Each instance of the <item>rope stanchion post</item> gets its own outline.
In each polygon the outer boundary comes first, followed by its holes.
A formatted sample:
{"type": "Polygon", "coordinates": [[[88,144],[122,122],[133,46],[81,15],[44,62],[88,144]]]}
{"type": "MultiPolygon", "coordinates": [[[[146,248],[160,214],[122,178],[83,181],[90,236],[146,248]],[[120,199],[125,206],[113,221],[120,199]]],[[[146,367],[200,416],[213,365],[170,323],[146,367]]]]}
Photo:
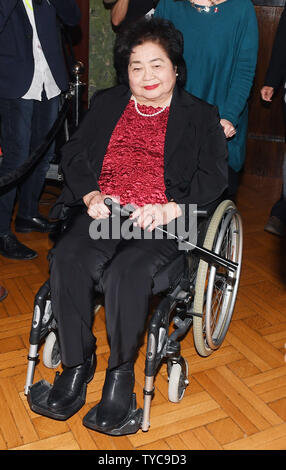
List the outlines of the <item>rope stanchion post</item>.
{"type": "Polygon", "coordinates": [[[80,120],[80,109],[81,97],[82,89],[85,85],[86,84],[81,82],[80,77],[83,74],[84,70],[84,66],[82,62],[78,61],[74,64],[72,71],[75,81],[70,83],[70,91],[72,94],[74,98],[74,124],[76,128],[78,127],[80,120]]]}

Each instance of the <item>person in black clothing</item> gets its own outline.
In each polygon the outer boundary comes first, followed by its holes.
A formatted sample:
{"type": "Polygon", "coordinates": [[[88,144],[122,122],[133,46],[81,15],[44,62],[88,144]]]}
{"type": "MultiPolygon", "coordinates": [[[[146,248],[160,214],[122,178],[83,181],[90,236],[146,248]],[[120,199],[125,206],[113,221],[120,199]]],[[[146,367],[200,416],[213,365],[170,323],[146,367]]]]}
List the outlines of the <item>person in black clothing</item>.
{"type": "MultiPolygon", "coordinates": [[[[280,19],[274,42],[270,61],[261,92],[261,96],[264,101],[271,102],[274,94],[279,88],[283,82],[284,86],[283,107],[285,130],[286,132],[286,48],[286,6],[285,6],[280,19]]],[[[281,236],[285,235],[286,231],[286,168],[284,164],[282,193],[280,199],[274,205],[271,210],[270,217],[264,228],[267,231],[276,235],[281,236]]]]}
{"type": "Polygon", "coordinates": [[[113,26],[115,30],[120,29],[126,26],[131,22],[135,21],[140,18],[153,12],[159,0],[117,0],[115,4],[111,7],[111,21],[113,26]]]}

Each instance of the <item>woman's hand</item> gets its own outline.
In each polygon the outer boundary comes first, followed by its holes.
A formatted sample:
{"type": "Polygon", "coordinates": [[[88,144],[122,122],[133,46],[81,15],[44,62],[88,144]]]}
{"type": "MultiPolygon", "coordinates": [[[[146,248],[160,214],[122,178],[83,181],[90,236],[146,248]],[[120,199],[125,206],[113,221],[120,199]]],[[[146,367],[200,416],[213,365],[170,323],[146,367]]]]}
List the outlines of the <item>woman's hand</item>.
{"type": "Polygon", "coordinates": [[[223,128],[226,138],[230,138],[234,136],[236,134],[236,130],[232,123],[229,121],[225,119],[221,119],[220,122],[223,128]]]}
{"type": "Polygon", "coordinates": [[[108,218],[110,214],[110,210],[108,208],[105,204],[104,201],[107,197],[112,199],[116,202],[119,202],[118,201],[115,197],[104,194],[103,194],[99,191],[93,191],[83,196],[83,200],[88,210],[87,211],[88,215],[94,219],[103,219],[108,218]]]}
{"type": "Polygon", "coordinates": [[[262,99],[265,101],[270,102],[272,101],[272,97],[274,93],[274,88],[269,86],[266,86],[262,87],[261,91],[260,91],[262,99]]]}
{"type": "Polygon", "coordinates": [[[153,231],[157,226],[162,225],[166,225],[174,219],[182,215],[182,211],[180,207],[174,202],[170,202],[165,204],[148,204],[142,207],[138,207],[132,214],[130,217],[131,220],[136,220],[134,223],[135,226],[139,226],[143,229],[146,229],[148,226],[148,231],[153,231]]]}

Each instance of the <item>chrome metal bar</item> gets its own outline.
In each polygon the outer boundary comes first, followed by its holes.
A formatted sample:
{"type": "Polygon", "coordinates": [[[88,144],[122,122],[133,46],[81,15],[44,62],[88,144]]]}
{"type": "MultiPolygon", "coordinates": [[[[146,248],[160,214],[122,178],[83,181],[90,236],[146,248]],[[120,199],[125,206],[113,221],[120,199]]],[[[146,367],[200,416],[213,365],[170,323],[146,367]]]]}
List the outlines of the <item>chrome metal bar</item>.
{"type": "Polygon", "coordinates": [[[26,378],[26,382],[24,390],[25,395],[28,395],[29,391],[30,388],[33,383],[35,367],[38,356],[37,351],[38,353],[38,345],[30,345],[29,352],[28,361],[28,365],[26,378]]]}
{"type": "Polygon", "coordinates": [[[142,422],[142,431],[148,431],[150,426],[150,413],[151,403],[153,392],[154,376],[150,377],[149,376],[145,376],[144,397],[143,417],[142,422]]]}

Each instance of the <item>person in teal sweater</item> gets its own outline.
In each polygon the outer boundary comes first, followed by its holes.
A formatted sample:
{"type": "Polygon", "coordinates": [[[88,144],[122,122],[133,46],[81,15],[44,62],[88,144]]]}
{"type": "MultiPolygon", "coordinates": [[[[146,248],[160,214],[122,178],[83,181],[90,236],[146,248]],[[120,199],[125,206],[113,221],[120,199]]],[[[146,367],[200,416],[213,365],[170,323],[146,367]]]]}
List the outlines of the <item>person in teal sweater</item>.
{"type": "Polygon", "coordinates": [[[248,121],[248,107],[247,103],[255,73],[258,48],[258,31],[256,14],[251,0],[160,0],[155,12],[155,16],[170,20],[183,35],[184,39],[184,56],[187,67],[187,74],[186,91],[218,107],[225,134],[228,139],[229,163],[229,192],[228,197],[234,198],[239,184],[239,175],[244,163],[245,158],[248,121]]]}

